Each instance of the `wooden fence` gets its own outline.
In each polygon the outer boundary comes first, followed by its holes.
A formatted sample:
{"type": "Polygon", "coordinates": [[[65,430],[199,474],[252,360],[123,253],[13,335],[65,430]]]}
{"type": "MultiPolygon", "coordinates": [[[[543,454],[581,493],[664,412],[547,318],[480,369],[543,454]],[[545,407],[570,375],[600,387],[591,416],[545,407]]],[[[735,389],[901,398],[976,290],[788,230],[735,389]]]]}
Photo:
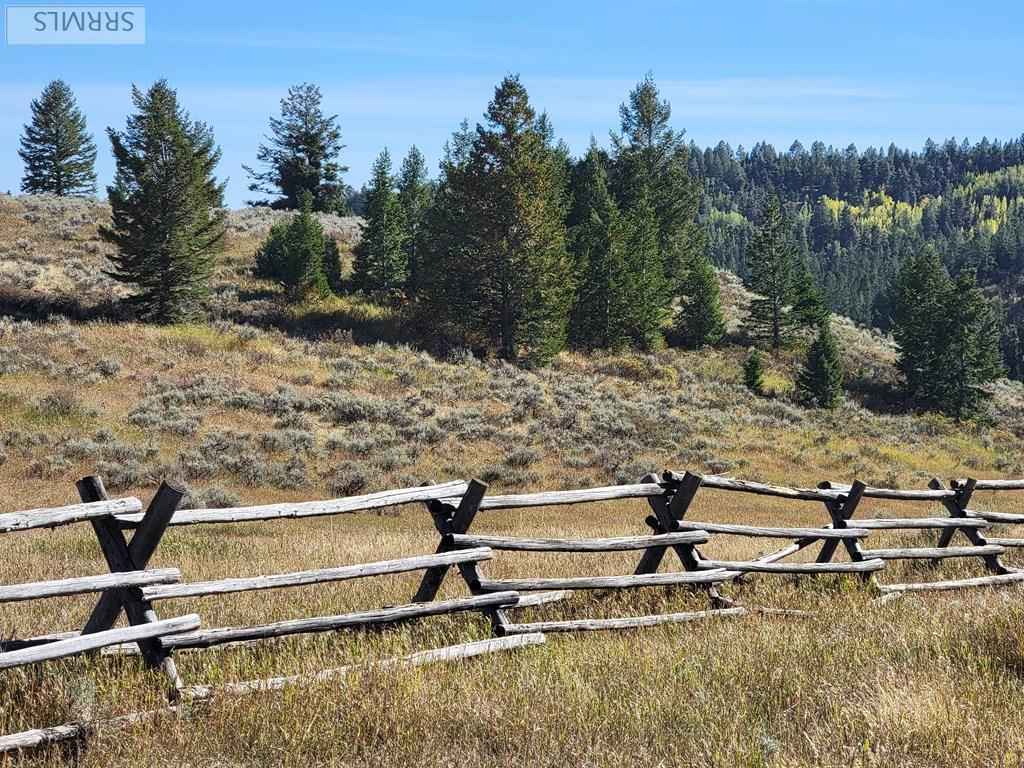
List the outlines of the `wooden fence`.
{"type": "MultiPolygon", "coordinates": [[[[134,649],[148,667],[161,669],[168,681],[169,711],[174,711],[179,699],[274,689],[305,680],[345,676],[352,667],[329,668],[313,674],[211,685],[201,682],[185,685],[176,670],[175,652],[254,642],[289,635],[372,627],[447,614],[482,613],[490,622],[494,638],[373,662],[369,666],[418,666],[543,643],[545,633],[622,629],[742,616],[747,609],[722,591],[732,581],[758,576],[812,577],[822,574],[850,574],[881,592],[953,589],[1024,581],[1024,571],[1006,566],[999,557],[1012,547],[1024,547],[1024,539],[984,537],[990,525],[1024,524],[1024,515],[970,508],[973,492],[1024,490],[1024,480],[954,480],[949,488],[935,479],[927,489],[905,490],[826,482],[815,488],[787,487],[671,470],[634,484],[556,492],[490,495],[482,481],[459,481],[330,500],[218,509],[177,510],[184,491],[164,482],[144,512],[138,499],[108,499],[99,478],[89,477],[77,483],[81,504],[0,514],[0,533],[90,523],[110,573],[26,584],[0,585],[0,603],[93,593],[101,595],[82,631],[0,641],[0,670],[101,649],[134,649]],[[244,575],[210,581],[183,582],[177,569],[146,569],[168,527],[291,519],[354,513],[411,504],[424,504],[440,538],[433,554],[288,573],[244,575]],[[294,619],[253,626],[201,628],[197,614],[161,620],[153,606],[182,598],[291,588],[420,571],[424,573],[410,603],[367,611],[294,619]],[[650,511],[636,535],[596,538],[533,538],[491,535],[470,531],[478,517],[531,508],[610,504],[630,499],[643,499],[650,511]],[[627,590],[680,586],[708,596],[707,610],[608,618],[578,617],[556,621],[515,621],[518,609],[560,601],[579,590],[627,590]],[[699,492],[765,495],[796,504],[823,504],[820,527],[750,525],[694,519],[688,512],[699,492]],[[489,578],[483,569],[497,552],[582,553],[637,552],[638,560],[631,572],[559,578],[537,577],[489,578]],[[981,577],[918,583],[884,583],[881,578],[889,561],[978,557],[988,571],[981,577]],[[866,498],[940,506],[945,515],[912,517],[856,517],[866,498]],[[708,554],[719,542],[733,538],[786,541],[780,548],[747,560],[721,559],[708,554]],[[927,547],[871,547],[872,540],[888,531],[933,531],[939,538],[927,547]],[[437,600],[442,582],[453,568],[467,588],[469,596],[437,600]],[[813,560],[792,558],[812,545],[821,545],[813,560]],[[123,610],[129,626],[114,629],[123,610]],[[670,553],[676,569],[660,569],[670,553]],[[965,542],[953,543],[958,532],[965,542]]],[[[84,726],[70,723],[0,737],[0,752],[83,736],[84,726]]],[[[124,715],[109,722],[130,724],[155,713],[124,715]]]]}

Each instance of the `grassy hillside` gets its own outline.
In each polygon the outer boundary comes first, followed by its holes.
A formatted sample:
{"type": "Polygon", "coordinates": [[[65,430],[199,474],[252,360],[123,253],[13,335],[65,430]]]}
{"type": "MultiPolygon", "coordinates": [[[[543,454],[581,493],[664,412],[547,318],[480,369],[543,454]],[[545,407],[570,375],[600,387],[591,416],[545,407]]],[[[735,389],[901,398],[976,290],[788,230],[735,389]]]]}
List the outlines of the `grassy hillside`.
{"type": "MultiPolygon", "coordinates": [[[[211,506],[319,498],[456,478],[481,477],[497,490],[541,490],[634,481],[647,472],[668,467],[806,485],[829,479],[919,488],[932,477],[1019,475],[1024,464],[1021,385],[1001,382],[985,423],[960,425],[938,418],[878,413],[880,386],[893,378],[893,350],[884,339],[838,319],[852,399],[835,413],[802,409],[788,400],[796,362],[790,357],[771,363],[772,398],[753,398],[742,385],[743,349],[636,356],[560,356],[549,370],[530,372],[461,355],[443,361],[404,345],[401,314],[348,297],[294,308],[250,273],[254,248],[276,213],[255,210],[232,214],[228,253],[215,278],[208,323],[171,327],[137,325],[118,316],[118,288],[102,273],[104,248],[95,233],[106,212],[100,204],[0,196],[0,414],[0,512],[72,501],[76,477],[100,473],[113,493],[148,497],[162,478],[174,476],[189,484],[191,505],[211,506]]],[[[871,596],[848,581],[765,578],[728,589],[745,604],[808,609],[803,620],[756,614],[738,621],[597,636],[552,638],[547,647],[443,669],[372,673],[336,683],[203,705],[183,718],[103,734],[82,757],[82,765],[310,765],[447,765],[483,763],[541,765],[1018,765],[1024,750],[1024,613],[1017,588],[871,604],[871,596]]],[[[326,566],[430,552],[437,541],[424,511],[409,509],[394,514],[171,531],[154,564],[180,567],[187,580],[326,566]]],[[[0,733],[63,721],[78,711],[95,717],[157,704],[159,685],[129,661],[66,662],[0,678],[0,733]]],[[[190,684],[284,674],[486,636],[482,622],[442,619],[379,634],[294,639],[256,649],[183,654],[178,666],[190,684]]],[[[200,611],[207,626],[280,619],[409,600],[416,579],[390,576],[386,587],[351,585],[181,602],[173,608],[200,611]]],[[[6,536],[0,548],[0,583],[102,571],[89,530],[6,536]]],[[[539,535],[616,535],[643,531],[644,505],[624,504],[483,515],[480,530],[539,535]]],[[[628,596],[591,595],[532,612],[538,616],[612,615],[706,606],[702,598],[679,591],[647,590],[628,596]]],[[[694,517],[737,522],[824,523],[823,509],[711,494],[699,495],[694,517]]],[[[497,576],[630,572],[636,558],[626,553],[583,559],[550,555],[504,556],[486,569],[497,576]]],[[[73,627],[89,612],[87,598],[0,612],[0,636],[27,635],[73,627]]],[[[981,573],[964,565],[920,565],[891,571],[892,580],[981,573]]],[[[733,324],[748,298],[735,279],[721,274],[733,324]]],[[[349,250],[357,234],[354,220],[329,219],[325,227],[349,250]]],[[[726,558],[755,556],[759,545],[742,540],[712,554],[726,558]]],[[[884,502],[865,505],[868,514],[903,511],[884,502]]],[[[33,759],[57,765],[67,757],[56,750],[33,759]]],[[[1001,509],[1024,506],[1002,497],[1001,509]]],[[[452,579],[447,594],[465,591],[452,579]]]]}

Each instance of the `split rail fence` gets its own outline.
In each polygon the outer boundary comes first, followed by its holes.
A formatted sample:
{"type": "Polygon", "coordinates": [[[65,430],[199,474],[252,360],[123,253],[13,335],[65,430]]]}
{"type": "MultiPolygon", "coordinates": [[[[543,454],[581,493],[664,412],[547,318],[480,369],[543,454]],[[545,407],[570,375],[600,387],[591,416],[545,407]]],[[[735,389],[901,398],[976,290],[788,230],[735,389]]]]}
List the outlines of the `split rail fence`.
{"type": "MultiPolygon", "coordinates": [[[[89,522],[110,573],[0,587],[0,603],[94,593],[101,595],[82,630],[0,642],[0,670],[103,649],[136,650],[147,667],[161,670],[167,680],[168,708],[123,716],[108,722],[129,723],[162,711],[174,711],[179,700],[274,689],[305,680],[345,676],[353,667],[328,668],[317,673],[213,685],[202,683],[185,685],[177,671],[173,654],[186,650],[255,643],[282,636],[378,627],[441,615],[479,613],[489,621],[494,637],[370,663],[377,666],[410,666],[469,657],[543,643],[546,633],[634,628],[741,616],[747,609],[722,591],[730,582],[758,576],[812,577],[823,574],[851,575],[882,592],[956,589],[1024,582],[1024,571],[1005,565],[1000,558],[1011,548],[1024,548],[1024,538],[985,537],[989,526],[1024,524],[1024,515],[982,510],[970,506],[974,492],[1024,490],[1024,480],[954,480],[949,488],[934,479],[927,489],[905,490],[826,482],[815,488],[786,487],[729,478],[668,471],[633,484],[557,492],[488,495],[485,483],[457,481],[331,500],[218,509],[177,510],[184,491],[170,483],[163,483],[144,512],[138,498],[109,499],[98,477],[85,478],[77,483],[81,504],[0,514],[0,534],[89,522]],[[354,513],[412,504],[424,504],[440,539],[433,554],[288,573],[252,575],[185,583],[176,568],[146,569],[168,527],[296,519],[354,513]],[[420,586],[407,604],[251,626],[202,628],[197,614],[160,619],[153,605],[185,598],[308,586],[421,571],[420,586]],[[597,538],[533,538],[491,535],[470,530],[478,519],[526,509],[618,503],[630,499],[643,499],[650,511],[637,535],[597,538]],[[577,591],[620,591],[655,587],[682,587],[707,596],[707,609],[650,615],[530,621],[514,620],[518,610],[564,600],[577,591]],[[821,526],[761,526],[695,519],[689,513],[700,491],[769,496],[788,502],[822,504],[821,526]],[[637,553],[633,572],[566,577],[489,578],[483,568],[498,552],[528,553],[637,553]],[[900,560],[938,560],[978,558],[987,570],[984,576],[910,583],[882,582],[887,563],[900,560]],[[749,559],[722,559],[706,554],[719,543],[732,538],[785,541],[781,547],[749,559]],[[865,516],[863,501],[870,499],[939,507],[944,513],[913,517],[865,516]],[[867,543],[884,532],[937,534],[927,546],[873,547],[867,543]],[[441,585],[453,568],[469,591],[468,597],[437,599],[441,585]],[[820,544],[814,559],[792,557],[820,544]],[[123,611],[129,626],[114,628],[123,611]],[[676,568],[661,568],[668,555],[676,568]]],[[[0,737],[0,752],[85,736],[83,724],[67,723],[0,737]]]]}

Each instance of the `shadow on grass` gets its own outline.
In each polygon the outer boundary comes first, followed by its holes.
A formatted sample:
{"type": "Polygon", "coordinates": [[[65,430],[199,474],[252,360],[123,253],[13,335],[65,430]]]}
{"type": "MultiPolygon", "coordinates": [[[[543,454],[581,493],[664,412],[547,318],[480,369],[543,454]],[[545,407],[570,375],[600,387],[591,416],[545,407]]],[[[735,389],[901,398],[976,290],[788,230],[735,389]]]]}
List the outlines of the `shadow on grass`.
{"type": "Polygon", "coordinates": [[[882,379],[869,376],[857,376],[848,378],[845,385],[848,396],[863,407],[875,413],[890,414],[904,414],[908,411],[910,404],[898,394],[893,383],[882,379]]]}
{"type": "Polygon", "coordinates": [[[110,321],[123,321],[131,318],[131,312],[119,302],[111,301],[89,302],[78,297],[64,294],[42,293],[10,286],[2,286],[0,290],[0,316],[10,316],[17,320],[44,321],[55,316],[61,316],[77,321],[105,320],[110,321]]]}
{"type": "Polygon", "coordinates": [[[244,301],[229,317],[234,321],[278,330],[289,335],[310,339],[318,339],[339,333],[349,335],[354,342],[365,345],[380,342],[391,344],[416,342],[419,338],[415,331],[408,312],[400,308],[383,306],[360,300],[345,298],[312,303],[290,304],[284,301],[262,301],[257,311],[247,308],[244,301]]]}

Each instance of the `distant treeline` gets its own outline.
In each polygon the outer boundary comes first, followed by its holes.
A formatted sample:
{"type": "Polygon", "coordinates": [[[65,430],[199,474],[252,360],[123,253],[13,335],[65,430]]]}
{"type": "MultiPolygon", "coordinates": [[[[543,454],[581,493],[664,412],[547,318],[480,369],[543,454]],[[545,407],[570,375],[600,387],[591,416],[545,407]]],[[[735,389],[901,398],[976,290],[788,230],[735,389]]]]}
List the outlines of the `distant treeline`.
{"type": "Polygon", "coordinates": [[[833,310],[859,321],[887,328],[891,321],[888,287],[907,256],[931,245],[951,272],[973,271],[991,299],[999,319],[1001,347],[1010,376],[1024,377],[1024,308],[1018,301],[1024,264],[1024,137],[1003,143],[984,139],[974,145],[949,139],[941,144],[929,141],[919,153],[891,146],[887,150],[828,147],[817,141],[808,149],[796,141],[785,153],[761,142],[748,151],[723,143],[703,150],[690,143],[689,171],[703,183],[702,215],[709,232],[708,255],[716,265],[747,275],[747,250],[766,196],[774,193],[783,201],[800,254],[810,264],[833,310]]]}

